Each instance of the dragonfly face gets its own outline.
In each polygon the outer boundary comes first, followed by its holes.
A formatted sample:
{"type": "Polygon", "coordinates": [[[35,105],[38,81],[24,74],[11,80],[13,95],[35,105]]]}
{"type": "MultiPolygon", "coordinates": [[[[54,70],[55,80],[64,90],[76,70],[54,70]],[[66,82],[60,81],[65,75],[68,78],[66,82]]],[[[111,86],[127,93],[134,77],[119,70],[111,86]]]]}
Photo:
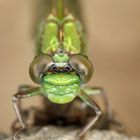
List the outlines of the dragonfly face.
{"type": "Polygon", "coordinates": [[[90,62],[87,57],[80,55],[74,55],[70,57],[66,54],[56,54],[52,59],[49,55],[44,55],[36,56],[30,66],[30,75],[33,81],[37,83],[41,84],[42,88],[42,92],[46,95],[47,95],[49,100],[55,103],[59,103],[60,104],[69,102],[73,100],[77,95],[79,90],[82,83],[86,82],[91,78],[92,72],[92,66],[90,62]]]}
{"type": "Polygon", "coordinates": [[[68,63],[69,57],[66,55],[68,54],[56,54],[53,58],[53,62],[54,62],[47,70],[45,73],[42,78],[42,92],[46,95],[47,95],[49,100],[55,103],[57,103],[61,104],[69,102],[73,100],[77,94],[80,87],[81,81],[80,82],[80,77],[77,75],[75,70],[70,66],[69,61],[68,63]]]}

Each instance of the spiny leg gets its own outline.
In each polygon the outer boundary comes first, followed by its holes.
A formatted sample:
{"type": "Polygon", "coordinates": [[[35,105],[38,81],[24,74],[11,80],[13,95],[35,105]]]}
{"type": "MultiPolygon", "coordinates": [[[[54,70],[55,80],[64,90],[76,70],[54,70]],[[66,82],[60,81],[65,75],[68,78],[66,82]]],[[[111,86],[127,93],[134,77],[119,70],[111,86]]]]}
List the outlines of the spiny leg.
{"type": "Polygon", "coordinates": [[[16,140],[16,136],[24,129],[26,128],[26,124],[24,122],[20,111],[20,107],[18,105],[19,99],[24,98],[30,97],[36,95],[40,94],[41,92],[41,91],[40,87],[38,87],[36,88],[28,89],[28,90],[17,93],[16,94],[12,96],[12,99],[15,111],[17,115],[19,121],[22,127],[20,128],[22,129],[20,129],[14,134],[13,139],[16,140]]]}
{"type": "Polygon", "coordinates": [[[108,120],[112,120],[113,119],[113,115],[111,106],[106,93],[104,89],[100,87],[84,87],[83,89],[85,93],[86,91],[87,96],[88,95],[94,96],[99,95],[103,98],[103,100],[105,107],[105,111],[107,114],[107,116],[108,120]]]}
{"type": "Polygon", "coordinates": [[[128,131],[124,125],[118,120],[115,118],[112,110],[111,105],[109,101],[106,93],[103,88],[99,87],[84,87],[83,89],[86,93],[87,94],[91,96],[101,95],[101,96],[103,99],[105,106],[105,110],[107,114],[107,118],[109,122],[107,123],[110,123],[114,125],[115,125],[115,128],[117,125],[117,130],[121,132],[122,130],[122,132],[126,132],[128,131]]]}
{"type": "MultiPolygon", "coordinates": [[[[33,86],[25,84],[23,84],[19,86],[17,92],[18,93],[20,93],[30,89],[35,88],[33,86]]],[[[19,130],[19,126],[20,122],[19,122],[18,118],[12,123],[11,128],[12,132],[17,132],[15,131],[19,130]],[[18,125],[17,126],[17,124],[18,124],[18,125]]],[[[22,109],[21,108],[22,105],[20,104],[22,103],[20,99],[18,102],[18,108],[22,109]]]]}
{"type": "Polygon", "coordinates": [[[95,112],[95,116],[82,130],[78,133],[79,137],[81,137],[94,125],[100,116],[101,115],[101,111],[99,106],[83,91],[85,90],[80,90],[80,91],[79,95],[81,99],[85,102],[86,102],[86,104],[90,106],[93,110],[95,112]]]}

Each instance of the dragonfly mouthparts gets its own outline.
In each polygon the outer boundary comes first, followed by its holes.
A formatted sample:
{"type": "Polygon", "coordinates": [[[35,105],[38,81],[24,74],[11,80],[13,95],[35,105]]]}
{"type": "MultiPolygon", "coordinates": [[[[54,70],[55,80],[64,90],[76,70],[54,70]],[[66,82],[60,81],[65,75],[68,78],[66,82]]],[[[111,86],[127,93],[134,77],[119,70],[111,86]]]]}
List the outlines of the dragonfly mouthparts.
{"type": "Polygon", "coordinates": [[[59,63],[54,63],[47,71],[47,72],[56,73],[69,73],[74,72],[74,69],[69,65],[71,64],[65,63],[64,64],[61,62],[59,63]]]}

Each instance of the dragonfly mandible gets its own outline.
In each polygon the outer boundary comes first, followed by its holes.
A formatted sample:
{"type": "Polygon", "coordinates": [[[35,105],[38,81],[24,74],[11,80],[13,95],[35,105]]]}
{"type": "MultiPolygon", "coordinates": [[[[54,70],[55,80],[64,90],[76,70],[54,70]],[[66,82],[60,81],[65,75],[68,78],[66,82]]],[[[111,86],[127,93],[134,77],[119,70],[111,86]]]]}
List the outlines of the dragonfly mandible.
{"type": "Polygon", "coordinates": [[[109,116],[111,116],[110,106],[104,93],[102,89],[88,86],[84,87],[83,85],[88,83],[92,77],[93,73],[93,67],[92,63],[89,58],[86,51],[87,47],[84,30],[82,24],[77,17],[73,16],[64,5],[64,0],[57,0],[50,13],[46,18],[41,24],[39,29],[38,38],[38,42],[36,48],[36,55],[30,65],[29,69],[29,73],[32,81],[39,85],[38,87],[27,88],[26,90],[16,93],[12,98],[15,110],[19,121],[22,127],[14,134],[13,139],[15,140],[17,135],[24,129],[27,127],[23,120],[18,103],[22,98],[26,98],[37,95],[43,95],[49,99],[52,103],[57,104],[65,104],[73,101],[77,97],[81,98],[87,105],[91,107],[95,115],[93,118],[78,134],[79,137],[83,136],[96,122],[99,118],[101,114],[100,107],[92,100],[91,96],[96,95],[103,95],[106,106],[109,116]]]}

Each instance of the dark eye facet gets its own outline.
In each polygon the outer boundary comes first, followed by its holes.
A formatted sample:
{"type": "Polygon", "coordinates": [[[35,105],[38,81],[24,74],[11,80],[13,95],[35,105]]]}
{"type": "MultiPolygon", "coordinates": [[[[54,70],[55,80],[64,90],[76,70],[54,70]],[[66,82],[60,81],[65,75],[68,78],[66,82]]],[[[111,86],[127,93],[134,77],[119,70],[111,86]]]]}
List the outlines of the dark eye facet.
{"type": "Polygon", "coordinates": [[[82,55],[73,55],[70,60],[69,62],[72,68],[80,75],[81,81],[83,84],[88,82],[91,78],[93,73],[93,68],[92,64],[88,58],[86,56],[82,55]]]}
{"type": "Polygon", "coordinates": [[[53,63],[53,62],[52,58],[48,55],[38,55],[40,56],[36,56],[30,65],[29,72],[31,78],[34,82],[39,84],[40,82],[41,84],[41,80],[42,74],[43,76],[48,69],[53,63]]]}

